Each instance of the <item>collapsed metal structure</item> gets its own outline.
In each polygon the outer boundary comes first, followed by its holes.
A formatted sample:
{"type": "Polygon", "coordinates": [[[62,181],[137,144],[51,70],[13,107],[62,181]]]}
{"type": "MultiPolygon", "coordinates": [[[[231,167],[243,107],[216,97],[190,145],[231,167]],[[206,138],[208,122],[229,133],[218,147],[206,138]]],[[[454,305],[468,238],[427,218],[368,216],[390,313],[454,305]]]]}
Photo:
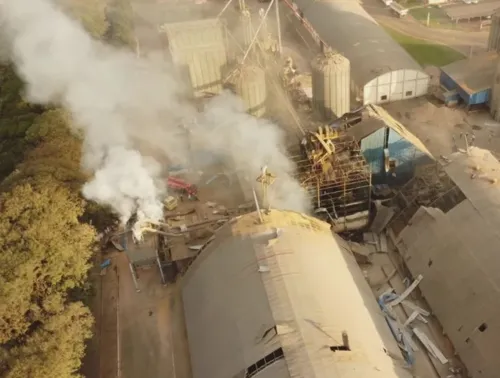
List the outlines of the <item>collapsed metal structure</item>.
{"type": "Polygon", "coordinates": [[[371,197],[371,173],[368,165],[360,150],[358,142],[352,137],[342,132],[338,132],[329,127],[321,127],[315,132],[309,131],[303,139],[300,146],[300,150],[295,152],[292,157],[297,166],[297,178],[301,184],[308,192],[317,215],[321,215],[332,224],[334,231],[339,233],[358,230],[367,226],[370,219],[371,197]]]}

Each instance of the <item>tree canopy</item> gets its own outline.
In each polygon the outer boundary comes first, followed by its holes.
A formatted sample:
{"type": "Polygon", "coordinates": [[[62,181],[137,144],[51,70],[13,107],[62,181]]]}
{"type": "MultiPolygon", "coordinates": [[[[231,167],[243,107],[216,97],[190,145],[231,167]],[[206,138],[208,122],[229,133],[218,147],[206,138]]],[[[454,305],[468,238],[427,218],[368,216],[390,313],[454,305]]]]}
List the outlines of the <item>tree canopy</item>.
{"type": "MultiPolygon", "coordinates": [[[[24,359],[23,351],[28,351],[35,346],[29,346],[31,338],[39,339],[44,335],[50,336],[50,332],[45,332],[53,322],[54,317],[62,318],[68,306],[68,290],[80,286],[86,279],[95,233],[91,226],[79,222],[79,218],[83,213],[83,201],[66,186],[51,176],[43,173],[37,176],[26,178],[15,185],[11,191],[3,193],[0,197],[0,342],[3,355],[8,357],[6,361],[24,359]]],[[[80,327],[82,336],[87,336],[89,323],[84,316],[84,321],[80,327]]],[[[76,349],[85,340],[74,340],[76,349]]],[[[12,369],[17,365],[8,363],[7,370],[12,369]]],[[[82,353],[76,351],[68,352],[68,356],[82,353]]],[[[66,364],[74,364],[78,362],[67,361],[66,364]]],[[[61,373],[56,376],[69,376],[61,373]]]]}
{"type": "MultiPolygon", "coordinates": [[[[90,216],[85,214],[87,203],[81,198],[80,188],[86,177],[80,170],[81,138],[70,127],[71,117],[62,109],[53,109],[32,113],[33,108],[14,96],[27,114],[32,115],[32,121],[19,129],[19,123],[0,118],[0,132],[18,142],[20,155],[13,161],[18,162],[14,169],[0,184],[0,376],[11,378],[31,377],[35,378],[56,377],[66,378],[76,376],[85,347],[85,341],[90,335],[92,317],[88,309],[72,298],[72,293],[86,282],[96,234],[94,228],[81,220],[90,216]]],[[[6,143],[3,152],[7,154],[13,154],[6,143]]],[[[4,172],[9,172],[9,168],[4,166],[4,172]]],[[[11,114],[17,114],[14,106],[11,114]]]]}
{"type": "Polygon", "coordinates": [[[63,11],[80,22],[85,29],[95,38],[102,38],[108,30],[109,26],[106,16],[106,0],[57,0],[63,11]]]}
{"type": "Polygon", "coordinates": [[[109,24],[109,28],[106,37],[109,43],[119,47],[125,47],[133,49],[135,48],[133,17],[133,10],[128,0],[110,0],[107,10],[107,19],[109,24]]]}
{"type": "MultiPolygon", "coordinates": [[[[0,377],[11,378],[70,378],[79,376],[78,372],[85,349],[86,340],[90,337],[93,320],[90,310],[79,301],[84,288],[88,286],[88,273],[93,255],[97,229],[103,229],[115,220],[109,209],[83,199],[79,190],[87,178],[80,168],[82,137],[71,128],[72,117],[62,109],[44,107],[28,103],[23,96],[24,87],[12,66],[0,66],[0,377]]],[[[127,2],[114,0],[97,0],[57,0],[63,10],[82,23],[93,37],[107,40],[118,46],[133,46],[132,10],[127,2]]]]}

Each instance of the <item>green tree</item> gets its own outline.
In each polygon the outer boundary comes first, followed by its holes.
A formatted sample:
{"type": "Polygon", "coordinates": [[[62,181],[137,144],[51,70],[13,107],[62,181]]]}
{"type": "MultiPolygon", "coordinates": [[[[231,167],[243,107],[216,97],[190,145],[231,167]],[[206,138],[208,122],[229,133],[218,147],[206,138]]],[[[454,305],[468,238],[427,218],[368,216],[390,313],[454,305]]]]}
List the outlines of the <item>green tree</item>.
{"type": "Polygon", "coordinates": [[[106,16],[106,0],[57,0],[64,11],[75,19],[81,22],[82,26],[95,38],[102,38],[108,30],[109,25],[106,16]]]}
{"type": "Polygon", "coordinates": [[[83,213],[83,201],[66,186],[47,175],[29,178],[13,187],[11,191],[3,193],[0,198],[0,344],[22,345],[24,338],[50,319],[51,315],[60,312],[67,297],[67,290],[80,286],[86,278],[95,237],[94,229],[90,226],[79,222],[79,218],[83,213]]]}
{"type": "Polygon", "coordinates": [[[19,181],[42,174],[52,175],[56,179],[71,186],[77,192],[86,178],[80,169],[81,145],[81,138],[70,129],[71,118],[67,112],[61,109],[56,109],[47,111],[36,119],[35,121],[25,133],[24,141],[26,145],[30,146],[29,152],[25,153],[25,159],[8,178],[6,178],[0,188],[6,188],[19,181]]]}
{"type": "Polygon", "coordinates": [[[85,348],[84,341],[91,336],[90,330],[93,320],[89,310],[80,303],[71,303],[65,306],[58,302],[58,299],[54,299],[55,306],[60,309],[51,316],[31,333],[27,336],[23,345],[14,347],[9,350],[0,350],[0,361],[4,361],[4,370],[3,375],[0,366],[0,374],[6,378],[40,378],[55,377],[62,378],[79,376],[77,372],[80,366],[80,361],[84,354],[85,348]]]}
{"type": "Polygon", "coordinates": [[[127,47],[133,49],[135,48],[134,27],[133,19],[134,15],[130,2],[127,0],[111,0],[107,9],[107,19],[109,24],[109,28],[107,32],[106,38],[108,42],[116,46],[123,47],[127,47]]]}
{"type": "Polygon", "coordinates": [[[0,180],[9,174],[20,161],[22,161],[25,152],[29,147],[25,139],[25,135],[35,120],[44,110],[42,107],[29,104],[22,96],[23,84],[11,66],[0,66],[0,180]]]}

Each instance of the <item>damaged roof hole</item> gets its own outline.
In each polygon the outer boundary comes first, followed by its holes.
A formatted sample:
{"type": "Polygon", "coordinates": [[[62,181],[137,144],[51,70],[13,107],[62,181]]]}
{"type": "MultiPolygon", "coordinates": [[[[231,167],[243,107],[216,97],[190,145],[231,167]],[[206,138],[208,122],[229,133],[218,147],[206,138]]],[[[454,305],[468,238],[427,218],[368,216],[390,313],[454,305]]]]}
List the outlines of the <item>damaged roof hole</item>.
{"type": "Polygon", "coordinates": [[[336,351],[350,351],[349,339],[348,338],[347,332],[344,331],[342,334],[342,345],[338,345],[332,346],[329,347],[331,351],[335,352],[336,351]]]}
{"type": "Polygon", "coordinates": [[[478,328],[480,332],[484,332],[487,328],[487,324],[486,323],[482,323],[478,328]]]}

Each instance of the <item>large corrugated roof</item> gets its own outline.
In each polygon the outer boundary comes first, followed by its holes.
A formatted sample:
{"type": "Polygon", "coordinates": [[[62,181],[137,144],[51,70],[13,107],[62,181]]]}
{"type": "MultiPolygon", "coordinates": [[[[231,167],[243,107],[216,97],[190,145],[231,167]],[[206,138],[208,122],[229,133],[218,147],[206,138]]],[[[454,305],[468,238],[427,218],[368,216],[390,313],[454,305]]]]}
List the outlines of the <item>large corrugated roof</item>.
{"type": "Polygon", "coordinates": [[[481,215],[495,230],[500,226],[500,163],[497,159],[490,151],[476,147],[470,147],[468,154],[460,152],[455,153],[450,156],[451,162],[443,167],[445,171],[481,215]],[[477,176],[473,179],[471,178],[473,174],[477,176]]]}
{"type": "Polygon", "coordinates": [[[270,364],[255,376],[260,377],[287,378],[294,377],[384,378],[411,377],[400,362],[390,357],[398,354],[398,349],[369,287],[349,250],[339,237],[334,238],[327,224],[301,214],[272,210],[265,218],[264,224],[260,224],[256,213],[245,215],[222,228],[211,246],[204,250],[189,269],[182,281],[186,321],[194,378],[229,378],[245,376],[245,369],[278,348],[282,348],[286,366],[279,361],[270,364]],[[332,351],[330,347],[342,345],[342,332],[348,335],[350,351],[332,351]]]}
{"type": "Polygon", "coordinates": [[[466,92],[470,95],[492,87],[497,64],[498,56],[496,52],[489,52],[469,59],[459,60],[441,68],[441,70],[451,78],[466,92]]]}
{"type": "Polygon", "coordinates": [[[294,1],[322,39],[326,43],[349,59],[351,63],[351,77],[358,85],[362,87],[373,79],[385,73],[402,69],[409,69],[423,72],[421,67],[362,7],[357,1],[349,0],[323,1],[301,0],[294,1]]]}

